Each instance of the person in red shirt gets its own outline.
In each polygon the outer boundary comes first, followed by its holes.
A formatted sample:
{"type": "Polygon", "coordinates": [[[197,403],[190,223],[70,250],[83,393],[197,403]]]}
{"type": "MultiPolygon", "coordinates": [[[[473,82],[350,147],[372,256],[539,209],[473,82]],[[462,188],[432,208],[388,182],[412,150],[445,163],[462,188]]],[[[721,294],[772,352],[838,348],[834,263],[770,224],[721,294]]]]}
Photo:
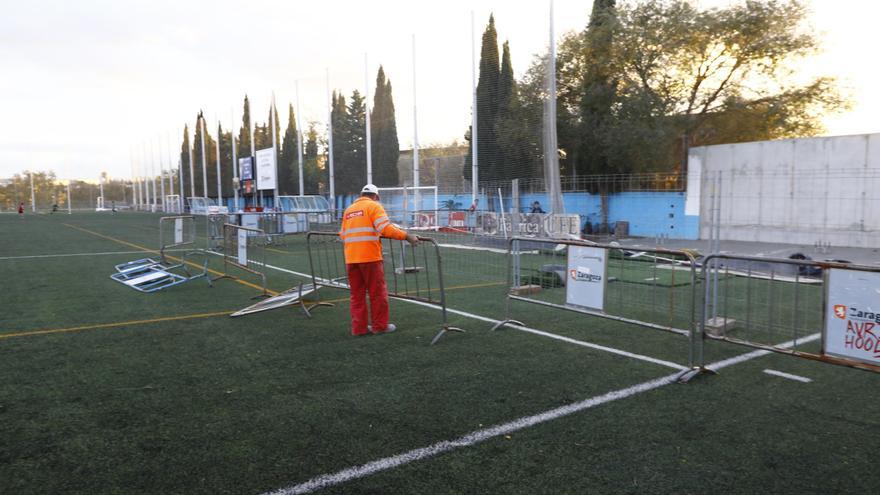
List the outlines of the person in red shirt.
{"type": "Polygon", "coordinates": [[[18,209],[19,218],[22,218],[23,220],[24,214],[24,203],[22,202],[20,202],[18,209]]]}
{"type": "Polygon", "coordinates": [[[396,326],[389,322],[388,296],[384,273],[384,263],[382,253],[382,237],[407,241],[414,246],[418,244],[418,237],[413,234],[409,234],[392,224],[379,200],[378,188],[372,184],[367,184],[362,190],[360,197],[344,211],[339,235],[344,244],[344,255],[350,291],[351,332],[356,336],[372,333],[389,333],[396,330],[396,326]],[[365,301],[369,293],[372,327],[368,325],[368,309],[365,301]]]}

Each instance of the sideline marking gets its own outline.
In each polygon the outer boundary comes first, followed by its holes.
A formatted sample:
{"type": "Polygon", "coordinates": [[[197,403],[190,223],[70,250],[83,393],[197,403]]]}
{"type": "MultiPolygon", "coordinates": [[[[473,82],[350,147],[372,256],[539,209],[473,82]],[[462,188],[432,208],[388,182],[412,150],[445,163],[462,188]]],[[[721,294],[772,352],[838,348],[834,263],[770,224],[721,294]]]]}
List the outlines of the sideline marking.
{"type": "MultiPolygon", "coordinates": [[[[672,368],[678,370],[687,370],[691,368],[679,364],[614,348],[591,343],[570,338],[528,327],[510,324],[506,325],[517,330],[558,340],[577,345],[607,352],[625,357],[644,361],[672,368]]],[[[500,323],[501,320],[491,318],[447,307],[446,312],[494,324],[500,323]]],[[[299,276],[311,279],[311,275],[294,271],[263,263],[264,267],[299,276]]],[[[417,301],[409,299],[396,299],[396,300],[440,310],[441,306],[421,301],[417,301]]],[[[221,256],[218,252],[214,254],[221,256]]]]}
{"type": "MultiPolygon", "coordinates": [[[[161,254],[158,250],[151,249],[129,242],[73,225],[65,223],[62,225],[87,233],[140,250],[148,253],[161,254]]],[[[250,282],[236,278],[233,278],[234,281],[245,286],[259,290],[262,292],[263,288],[250,282]]],[[[200,269],[202,266],[190,261],[185,261],[179,258],[168,256],[169,259],[180,262],[185,262],[189,265],[200,269]]],[[[208,272],[222,277],[223,273],[209,268],[208,272]]],[[[280,293],[267,288],[266,292],[273,296],[279,295],[280,293]]],[[[213,253],[221,256],[219,253],[213,253]]]]}
{"type": "MultiPolygon", "coordinates": [[[[78,253],[54,254],[37,255],[17,256],[10,256],[0,257],[0,260],[17,260],[30,259],[53,258],[70,257],[89,256],[110,255],[133,254],[142,254],[144,251],[117,251],[115,252],[78,253]]],[[[188,251],[184,249],[170,249],[165,252],[175,252],[188,251]]]]}
{"type": "Polygon", "coordinates": [[[110,323],[86,325],[82,326],[65,328],[27,331],[21,332],[0,334],[0,340],[16,337],[61,333],[74,332],[93,329],[112,328],[116,327],[140,325],[161,322],[190,319],[207,318],[219,316],[228,316],[235,311],[218,312],[155,318],[149,319],[110,323]]]}
{"type": "MultiPolygon", "coordinates": [[[[534,415],[524,417],[495,426],[475,431],[449,441],[443,441],[396,455],[387,457],[332,473],[317,476],[305,482],[268,492],[263,495],[286,495],[303,494],[330,487],[441,454],[458,448],[471,446],[499,436],[509,434],[536,425],[571,415],[575,413],[656,389],[676,382],[680,372],[614,391],[556,408],[534,415]]],[[[736,364],[769,354],[771,351],[756,351],[708,365],[712,369],[718,369],[736,364]]],[[[783,348],[792,347],[796,341],[789,341],[777,346],[783,348]]],[[[815,334],[798,341],[804,342],[811,338],[818,338],[820,334],[815,334]]]]}
{"type": "Polygon", "coordinates": [[[791,374],[775,370],[770,369],[766,369],[762,371],[766,374],[775,376],[804,383],[810,383],[814,380],[802,376],[791,374]]]}
{"type": "MultiPolygon", "coordinates": [[[[156,318],[152,319],[110,323],[95,324],[66,328],[40,330],[24,331],[12,333],[0,334],[0,340],[8,338],[70,332],[126,326],[154,323],[168,321],[226,316],[230,315],[238,310],[219,312],[156,318]]],[[[342,303],[350,301],[350,297],[344,297],[323,301],[330,303],[342,303]]],[[[463,289],[473,287],[468,285],[448,287],[447,290],[463,289]]],[[[137,251],[133,253],[139,253],[142,251],[137,251]]]]}

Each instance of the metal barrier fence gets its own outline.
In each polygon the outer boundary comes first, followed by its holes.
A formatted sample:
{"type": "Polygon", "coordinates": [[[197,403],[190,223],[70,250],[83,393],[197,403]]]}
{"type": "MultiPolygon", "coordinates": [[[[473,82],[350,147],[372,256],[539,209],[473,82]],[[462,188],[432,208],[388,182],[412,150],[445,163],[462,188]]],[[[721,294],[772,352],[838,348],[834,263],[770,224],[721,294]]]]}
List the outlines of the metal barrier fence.
{"type": "Polygon", "coordinates": [[[159,235],[160,255],[163,263],[167,262],[165,254],[166,249],[188,246],[194,246],[196,239],[196,226],[195,217],[190,215],[181,216],[161,217],[159,220],[159,235]]]}
{"type": "Polygon", "coordinates": [[[228,214],[205,214],[206,224],[206,230],[207,244],[206,249],[210,251],[219,251],[222,247],[224,240],[224,225],[228,223],[229,219],[228,214]]]}
{"type": "MultiPolygon", "coordinates": [[[[442,315],[441,329],[431,341],[431,345],[435,344],[443,335],[450,331],[463,332],[464,330],[449,325],[448,320],[441,253],[439,246],[433,238],[419,236],[420,246],[410,246],[404,241],[384,239],[383,244],[386,283],[389,297],[429,303],[440,307],[442,315]]],[[[309,232],[307,236],[307,246],[313,283],[314,288],[321,286],[349,290],[342,243],[337,233],[329,232],[309,232]]],[[[314,305],[320,304],[319,300],[314,305]]]]}
{"type": "Polygon", "coordinates": [[[699,337],[698,364],[704,366],[702,348],[704,340],[716,340],[832,364],[880,372],[880,295],[880,267],[855,265],[846,263],[714,254],[704,260],[701,276],[705,291],[699,337]]]}
{"type": "Polygon", "coordinates": [[[509,287],[505,319],[492,328],[496,330],[510,323],[525,325],[511,318],[510,301],[520,301],[579,313],[677,334],[689,339],[688,352],[690,368],[695,367],[697,319],[698,280],[695,260],[689,252],[659,248],[632,250],[617,245],[599,244],[578,240],[535,239],[516,237],[508,241],[508,281],[509,287]]]}
{"type": "Polygon", "coordinates": [[[234,278],[229,271],[229,267],[232,266],[249,273],[259,276],[262,290],[261,297],[268,297],[265,272],[265,249],[268,238],[262,230],[249,228],[227,223],[223,227],[223,242],[222,246],[223,266],[223,274],[213,280],[225,278],[234,278]]]}

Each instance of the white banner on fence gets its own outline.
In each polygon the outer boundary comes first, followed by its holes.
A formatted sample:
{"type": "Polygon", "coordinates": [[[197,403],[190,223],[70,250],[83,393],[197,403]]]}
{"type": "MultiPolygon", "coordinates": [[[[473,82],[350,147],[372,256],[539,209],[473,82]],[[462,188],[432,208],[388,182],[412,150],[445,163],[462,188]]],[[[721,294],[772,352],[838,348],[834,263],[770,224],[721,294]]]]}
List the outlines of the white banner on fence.
{"type": "Polygon", "coordinates": [[[183,218],[176,218],[174,224],[174,243],[179,244],[183,243],[183,218]]]}
{"type": "Polygon", "coordinates": [[[825,318],[824,353],[830,355],[845,358],[880,366],[880,273],[841,269],[829,269],[826,285],[827,295],[826,299],[825,318]]]}
{"type": "Polygon", "coordinates": [[[248,259],[247,254],[248,230],[239,229],[237,232],[237,257],[239,265],[247,266],[248,259]]]}
{"type": "Polygon", "coordinates": [[[604,311],[605,290],[606,282],[607,252],[604,248],[577,246],[568,246],[568,259],[566,277],[566,303],[575,306],[604,311]]]}
{"type": "Polygon", "coordinates": [[[276,186],[276,179],[275,148],[268,148],[256,151],[257,184],[259,190],[274,190],[276,186]]]}

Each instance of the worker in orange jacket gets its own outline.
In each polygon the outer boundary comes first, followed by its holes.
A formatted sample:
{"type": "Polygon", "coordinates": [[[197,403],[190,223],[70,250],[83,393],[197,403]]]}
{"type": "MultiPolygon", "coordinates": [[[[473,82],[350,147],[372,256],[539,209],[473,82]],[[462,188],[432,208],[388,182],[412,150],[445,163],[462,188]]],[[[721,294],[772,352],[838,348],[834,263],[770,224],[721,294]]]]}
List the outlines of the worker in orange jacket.
{"type": "Polygon", "coordinates": [[[391,222],[381,204],[378,188],[372,184],[367,184],[362,189],[361,196],[344,211],[339,235],[344,244],[344,254],[350,290],[350,309],[352,324],[352,334],[358,336],[370,333],[389,333],[396,330],[396,326],[389,322],[388,294],[384,274],[384,266],[381,237],[407,241],[414,246],[418,244],[418,237],[402,230],[391,222]],[[372,328],[368,326],[368,310],[366,302],[369,293],[372,328]]]}

